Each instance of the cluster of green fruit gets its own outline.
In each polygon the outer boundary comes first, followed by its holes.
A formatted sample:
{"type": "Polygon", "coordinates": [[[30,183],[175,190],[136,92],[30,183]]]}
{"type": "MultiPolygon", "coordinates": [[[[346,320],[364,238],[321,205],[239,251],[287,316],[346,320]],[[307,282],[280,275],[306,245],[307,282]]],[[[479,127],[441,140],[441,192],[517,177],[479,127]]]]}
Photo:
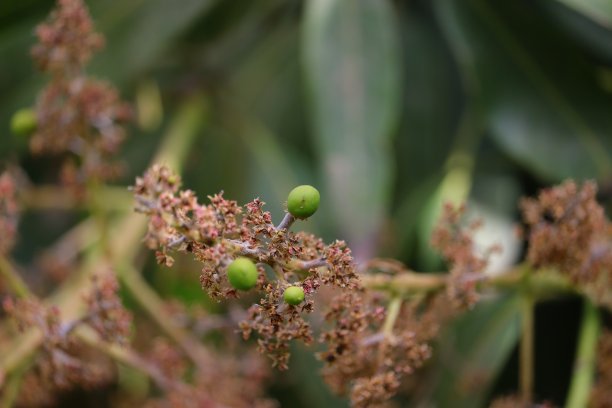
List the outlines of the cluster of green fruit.
{"type": "MultiPolygon", "coordinates": [[[[290,192],[287,201],[287,208],[289,213],[294,217],[300,219],[306,219],[315,213],[318,208],[320,200],[320,195],[317,189],[308,185],[303,185],[295,188],[290,192]]],[[[227,269],[227,274],[229,282],[235,289],[244,291],[252,289],[257,284],[258,274],[257,268],[253,261],[245,257],[239,257],[230,264],[227,269]]],[[[286,288],[283,295],[284,301],[290,305],[298,305],[304,301],[305,297],[304,288],[293,285],[286,288]]]]}

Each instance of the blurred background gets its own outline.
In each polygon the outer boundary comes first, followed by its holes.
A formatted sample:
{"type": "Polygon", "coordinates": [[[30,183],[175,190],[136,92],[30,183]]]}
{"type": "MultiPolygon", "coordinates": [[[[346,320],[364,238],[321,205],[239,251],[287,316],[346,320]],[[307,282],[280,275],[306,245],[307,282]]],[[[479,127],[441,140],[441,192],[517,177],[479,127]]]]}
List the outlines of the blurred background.
{"type": "MultiPolygon", "coordinates": [[[[243,202],[259,195],[279,222],[287,192],[297,184],[313,184],[321,190],[322,204],[316,217],[300,225],[329,239],[347,239],[358,260],[378,256],[395,257],[419,272],[443,270],[443,263],[429,248],[429,234],[443,201],[469,201],[471,210],[487,224],[478,239],[484,246],[499,242],[505,250],[491,265],[491,273],[500,272],[521,258],[523,248],[515,233],[519,198],[567,178],[598,180],[603,205],[612,204],[612,2],[607,0],[415,0],[411,1],[371,0],[89,0],[89,5],[97,30],[105,34],[107,44],[90,65],[90,73],[116,83],[125,99],[133,103],[137,118],[122,153],[128,169],[117,185],[126,186],[142,173],[181,103],[198,94],[205,99],[204,124],[185,164],[185,185],[203,196],[224,190],[227,197],[243,202]]],[[[419,385],[411,400],[429,406],[482,406],[495,394],[514,392],[517,387],[518,304],[509,296],[487,300],[448,330],[431,365],[416,378],[419,385]]],[[[29,155],[27,140],[9,135],[9,120],[15,110],[32,105],[46,78],[36,71],[29,56],[34,27],[47,16],[53,0],[1,0],[0,5],[0,161],[21,165],[34,183],[53,183],[59,161],[29,155]]],[[[567,298],[538,305],[536,319],[536,398],[563,403],[569,382],[581,305],[578,299],[567,298]]],[[[288,375],[279,376],[271,392],[286,406],[344,406],[344,402],[332,397],[315,374],[318,366],[310,354],[296,350],[288,375]]],[[[25,265],[32,264],[34,254],[79,220],[79,214],[64,212],[31,213],[24,214],[20,236],[31,237],[16,248],[16,258],[25,265]]],[[[208,305],[197,281],[198,269],[189,264],[170,274],[148,260],[147,276],[164,297],[208,305]]]]}

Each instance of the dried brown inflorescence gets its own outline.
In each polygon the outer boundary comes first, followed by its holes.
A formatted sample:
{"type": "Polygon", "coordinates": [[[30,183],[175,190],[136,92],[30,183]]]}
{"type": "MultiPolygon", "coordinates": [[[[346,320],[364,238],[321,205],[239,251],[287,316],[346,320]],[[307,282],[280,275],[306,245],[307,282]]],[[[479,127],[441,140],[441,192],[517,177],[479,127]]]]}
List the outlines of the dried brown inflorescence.
{"type": "Polygon", "coordinates": [[[0,256],[5,255],[10,252],[14,245],[17,235],[18,211],[18,207],[16,197],[16,192],[15,183],[9,172],[3,172],[0,176],[0,256]]]}
{"type": "Polygon", "coordinates": [[[225,350],[217,350],[207,372],[198,371],[190,372],[189,365],[184,356],[171,344],[163,338],[156,338],[153,342],[151,351],[148,355],[148,361],[154,363],[173,384],[163,397],[139,401],[137,404],[153,408],[198,407],[276,407],[274,401],[264,398],[265,384],[269,378],[269,368],[258,354],[249,352],[245,353],[225,350]]]}
{"type": "Polygon", "coordinates": [[[103,37],[95,32],[87,9],[82,0],[58,0],[57,5],[46,22],[38,26],[36,33],[39,43],[32,48],[32,55],[39,68],[50,75],[50,81],[39,95],[36,107],[37,129],[31,140],[31,148],[34,153],[62,154],[67,156],[62,172],[62,180],[66,185],[81,186],[91,180],[105,180],[116,177],[121,167],[111,159],[125,138],[124,124],[132,115],[128,105],[120,100],[117,90],[111,84],[86,76],[84,69],[94,53],[104,45],[103,37]]]}
{"type": "Polygon", "coordinates": [[[464,205],[456,207],[448,203],[444,205],[441,217],[432,234],[431,242],[433,247],[438,250],[450,265],[450,280],[447,287],[448,295],[456,308],[466,309],[472,307],[477,300],[476,285],[482,277],[482,273],[487,266],[489,258],[493,253],[500,251],[499,246],[493,245],[480,255],[475,249],[473,235],[482,224],[480,220],[468,222],[465,216],[466,209],[464,205]]]}
{"type": "Polygon", "coordinates": [[[594,408],[601,408],[612,407],[612,330],[605,330],[600,337],[597,353],[597,370],[595,384],[592,390],[590,401],[590,406],[594,408]]]}
{"type": "Polygon", "coordinates": [[[313,311],[312,295],[322,286],[333,286],[341,288],[359,288],[359,281],[350,251],[341,240],[326,246],[319,238],[307,233],[297,233],[273,226],[271,214],[263,209],[264,203],[258,198],[240,208],[236,202],[224,198],[222,193],[209,197],[210,204],[200,204],[194,192],[180,189],[180,178],[166,167],[155,165],[142,178],[138,178],[133,189],[137,200],[136,210],[149,216],[149,225],[145,242],[156,251],[157,261],[170,267],[174,260],[169,254],[170,250],[190,253],[203,264],[200,280],[202,287],[214,299],[238,297],[238,293],[229,283],[226,274],[226,267],[237,257],[248,257],[257,263],[259,271],[258,289],[264,296],[248,310],[249,317],[240,324],[244,337],[248,338],[253,331],[259,334],[259,349],[269,355],[278,369],[286,369],[289,356],[289,340],[298,339],[308,344],[312,342],[311,326],[303,319],[303,314],[313,311]],[[301,305],[291,306],[282,301],[283,291],[290,285],[298,285],[304,289],[307,298],[301,305]],[[276,280],[270,282],[266,275],[266,268],[276,275],[276,280]]]}
{"type": "Polygon", "coordinates": [[[87,305],[87,314],[82,318],[82,322],[86,323],[94,329],[103,340],[124,345],[128,343],[132,321],[131,313],[124,308],[118,294],[119,284],[115,276],[111,271],[101,276],[92,276],[92,288],[84,299],[87,305]]]}
{"type": "Polygon", "coordinates": [[[388,303],[387,295],[366,290],[362,292],[347,292],[335,297],[325,317],[332,327],[322,333],[321,341],[326,344],[326,350],[317,356],[324,362],[323,377],[333,390],[340,395],[348,395],[354,407],[373,407],[384,406],[398,391],[403,381],[426,363],[432,355],[432,343],[439,334],[441,327],[463,310],[452,306],[447,291],[401,300],[397,298],[388,303]],[[393,308],[393,301],[399,302],[396,316],[393,308]]]}
{"type": "MultiPolygon", "coordinates": [[[[131,324],[131,315],[124,309],[117,295],[118,286],[113,275],[109,273],[100,278],[93,278],[92,289],[85,297],[88,312],[76,320],[63,322],[58,307],[45,305],[34,299],[24,299],[14,300],[8,297],[3,301],[4,310],[15,319],[20,332],[35,327],[43,333],[43,352],[37,359],[35,369],[26,377],[28,381],[45,391],[40,396],[43,400],[36,402],[42,404],[47,400],[52,401],[54,394],[75,388],[96,388],[107,384],[113,380],[115,375],[114,370],[108,360],[79,341],[74,335],[75,329],[85,325],[93,328],[104,340],[124,344],[131,324]]],[[[30,396],[26,395],[20,398],[30,399],[30,396]]]]}
{"type": "MultiPolygon", "coordinates": [[[[154,166],[135,184],[136,210],[149,216],[149,226],[145,242],[156,251],[157,261],[170,267],[174,262],[170,251],[191,253],[203,266],[200,281],[203,288],[216,300],[238,297],[239,293],[230,285],[226,275],[226,268],[236,257],[248,257],[257,264],[259,273],[256,289],[263,297],[249,308],[240,326],[245,340],[255,331],[258,335],[258,349],[272,358],[274,366],[284,370],[288,367],[289,341],[298,339],[309,345],[313,340],[312,329],[305,316],[315,308],[314,294],[322,287],[332,288],[335,293],[324,316],[327,326],[319,337],[326,349],[317,355],[324,362],[323,377],[335,392],[349,396],[354,407],[385,406],[398,391],[403,380],[426,362],[432,354],[432,343],[444,325],[458,314],[472,307],[478,299],[478,284],[484,281],[484,272],[490,256],[500,249],[495,245],[484,251],[477,251],[472,236],[481,223],[465,221],[465,207],[445,206],[439,223],[433,232],[432,243],[450,264],[450,272],[443,284],[423,293],[388,289],[392,292],[376,292],[363,287],[349,249],[340,240],[328,245],[312,234],[290,232],[284,223],[275,228],[270,213],[263,210],[264,203],[257,198],[243,207],[219,194],[209,197],[210,203],[200,204],[194,192],[181,189],[180,178],[164,166],[154,166]],[[283,291],[290,285],[301,286],[306,294],[306,300],[296,307],[283,303],[283,291]]],[[[558,188],[565,193],[544,194],[537,200],[526,200],[523,204],[530,229],[530,260],[536,267],[562,263],[566,273],[575,274],[574,264],[583,269],[605,264],[608,254],[602,251],[608,239],[603,231],[609,231],[600,209],[594,202],[594,191],[591,186],[579,191],[566,184],[558,188]],[[594,248],[598,257],[578,255],[565,235],[577,224],[585,223],[584,230],[570,235],[588,247],[594,248]],[[560,233],[562,245],[550,244],[560,233]],[[588,207],[574,215],[581,202],[588,207]],[[548,222],[548,211],[553,211],[553,222],[548,222]],[[583,217],[587,210],[592,213],[583,217]]],[[[396,262],[394,273],[410,273],[396,262]]],[[[500,400],[500,404],[511,402],[500,400]]]]}
{"type": "Polygon", "coordinates": [[[74,322],[62,322],[58,308],[45,306],[36,300],[30,299],[22,299],[15,301],[8,298],[3,302],[4,310],[14,318],[21,332],[34,326],[42,331],[44,339],[42,352],[37,358],[35,366],[27,375],[24,381],[33,387],[29,389],[24,388],[19,398],[25,406],[48,405],[53,403],[57,394],[76,388],[84,388],[88,389],[97,388],[109,383],[114,377],[114,370],[105,358],[101,357],[75,339],[72,335],[73,330],[76,326],[74,322]],[[39,395],[29,395],[32,390],[39,390],[39,395]]]}
{"type": "MultiPolygon", "coordinates": [[[[433,246],[440,250],[451,266],[446,285],[446,290],[395,298],[397,310],[393,309],[393,300],[388,302],[388,294],[377,294],[371,291],[353,291],[342,294],[335,298],[325,318],[333,327],[324,333],[321,338],[328,348],[318,356],[326,363],[322,374],[335,392],[349,395],[353,406],[362,407],[384,406],[397,392],[403,380],[421,366],[430,358],[432,351],[431,344],[439,334],[441,327],[458,314],[473,306],[478,299],[477,284],[482,278],[489,256],[499,249],[495,245],[483,253],[477,253],[473,240],[473,234],[479,226],[479,222],[465,223],[465,208],[446,205],[441,218],[433,233],[432,240],[433,246]]],[[[383,266],[391,272],[400,274],[410,272],[398,262],[380,261],[371,264],[383,266]]]]}
{"type": "Polygon", "coordinates": [[[554,267],[567,276],[597,302],[612,305],[612,295],[610,291],[612,284],[612,226],[606,217],[603,209],[596,201],[597,186],[592,182],[586,182],[580,187],[573,181],[567,181],[559,186],[542,191],[536,199],[531,198],[523,199],[521,205],[524,221],[527,227],[528,250],[527,259],[534,267],[554,267]]]}

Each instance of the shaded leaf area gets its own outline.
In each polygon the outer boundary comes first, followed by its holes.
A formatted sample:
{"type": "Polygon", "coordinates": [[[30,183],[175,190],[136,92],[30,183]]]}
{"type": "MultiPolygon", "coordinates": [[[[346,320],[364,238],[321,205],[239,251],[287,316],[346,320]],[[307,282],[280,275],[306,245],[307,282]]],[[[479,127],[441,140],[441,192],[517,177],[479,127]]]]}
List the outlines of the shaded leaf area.
{"type": "MultiPolygon", "coordinates": [[[[590,54],[596,59],[609,66],[612,62],[612,51],[609,46],[612,39],[612,9],[609,2],[605,1],[600,2],[587,0],[583,1],[565,0],[549,1],[551,0],[540,0],[539,4],[547,13],[550,17],[552,23],[557,25],[578,43],[590,54]]],[[[606,89],[611,89],[607,85],[606,89]]]]}
{"type": "Polygon", "coordinates": [[[569,177],[606,179],[611,173],[610,153],[612,144],[608,129],[612,126],[612,117],[608,114],[612,108],[612,98],[603,92],[597,83],[594,68],[588,64],[574,46],[553,30],[545,30],[531,8],[523,2],[500,2],[473,0],[468,2],[448,1],[437,2],[436,10],[447,37],[468,80],[468,87],[486,114],[491,136],[510,155],[542,179],[556,181],[569,177]]]}
{"type": "Polygon", "coordinates": [[[337,222],[360,256],[367,257],[373,253],[371,240],[363,238],[375,234],[388,207],[392,177],[391,173],[390,146],[392,131],[397,119],[400,83],[399,56],[394,15],[389,3],[373,0],[359,2],[315,0],[307,3],[303,30],[304,62],[309,96],[312,104],[313,126],[323,170],[326,175],[324,194],[328,196],[337,222]]]}
{"type": "Polygon", "coordinates": [[[556,0],[575,10],[600,25],[609,29],[612,29],[612,3],[605,0],[556,0]]]}

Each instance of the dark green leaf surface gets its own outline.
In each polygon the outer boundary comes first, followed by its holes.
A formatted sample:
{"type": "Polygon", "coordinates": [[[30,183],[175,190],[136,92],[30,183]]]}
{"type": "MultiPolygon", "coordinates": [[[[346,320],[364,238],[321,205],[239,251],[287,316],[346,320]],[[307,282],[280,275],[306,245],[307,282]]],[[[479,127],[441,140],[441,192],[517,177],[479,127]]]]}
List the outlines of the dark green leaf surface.
{"type": "Polygon", "coordinates": [[[463,1],[440,1],[436,3],[437,14],[466,78],[469,92],[473,94],[487,116],[488,127],[492,137],[507,153],[543,179],[554,181],[569,177],[580,178],[605,178],[612,174],[612,163],[610,157],[612,142],[609,131],[612,126],[612,97],[603,93],[596,81],[595,72],[572,46],[559,40],[553,33],[544,31],[530,9],[518,3],[511,4],[481,0],[463,1]]]}
{"type": "Polygon", "coordinates": [[[381,0],[313,0],[306,3],[305,19],[303,30],[304,64],[309,97],[311,97],[313,125],[326,184],[322,192],[322,203],[329,203],[337,222],[351,243],[367,254],[372,250],[367,248],[386,213],[389,201],[393,167],[390,156],[391,136],[397,121],[401,87],[399,65],[399,54],[396,22],[390,2],[381,0]]]}

